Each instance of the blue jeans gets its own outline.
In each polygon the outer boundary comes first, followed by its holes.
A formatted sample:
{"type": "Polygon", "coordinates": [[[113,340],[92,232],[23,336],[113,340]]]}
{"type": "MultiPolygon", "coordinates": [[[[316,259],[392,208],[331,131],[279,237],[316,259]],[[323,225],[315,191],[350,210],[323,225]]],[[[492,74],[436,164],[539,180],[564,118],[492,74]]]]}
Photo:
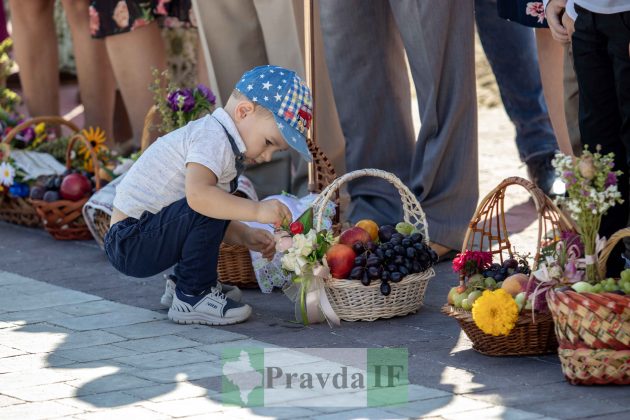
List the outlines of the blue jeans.
{"type": "Polygon", "coordinates": [[[126,275],[141,278],[153,276],[175,265],[175,274],[178,286],[184,293],[197,295],[211,287],[216,285],[219,248],[229,221],[210,218],[191,210],[185,198],[171,204],[155,214],[144,212],[139,219],[130,217],[117,223],[109,230],[104,239],[105,251],[110,262],[117,270],[126,275]]]}
{"type": "Polygon", "coordinates": [[[506,112],[515,126],[516,132],[516,143],[520,158],[524,162],[537,155],[554,152],[558,147],[548,115],[546,104],[544,99],[539,71],[534,33],[532,29],[497,17],[497,0],[475,0],[475,15],[478,33],[485,53],[495,76],[506,112]]]}

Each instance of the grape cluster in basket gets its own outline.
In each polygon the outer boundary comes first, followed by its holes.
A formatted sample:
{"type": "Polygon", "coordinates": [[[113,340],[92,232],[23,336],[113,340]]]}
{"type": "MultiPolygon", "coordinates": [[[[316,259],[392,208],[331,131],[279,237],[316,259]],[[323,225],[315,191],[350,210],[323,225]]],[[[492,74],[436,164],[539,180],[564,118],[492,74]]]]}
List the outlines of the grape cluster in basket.
{"type": "Polygon", "coordinates": [[[372,281],[381,281],[380,292],[387,297],[391,292],[391,283],[400,282],[406,275],[423,272],[437,262],[437,254],[429,246],[424,243],[422,234],[415,232],[405,236],[390,225],[386,225],[379,228],[379,234],[380,244],[373,241],[361,242],[355,242],[352,246],[353,250],[357,255],[354,260],[354,265],[349,275],[349,279],[360,280],[365,286],[370,285],[372,281]]]}
{"type": "Polygon", "coordinates": [[[80,200],[88,196],[93,192],[94,184],[88,172],[73,169],[67,170],[62,174],[51,176],[43,180],[42,184],[32,187],[30,191],[30,198],[34,200],[43,200],[49,202],[57,201],[61,199],[75,201],[80,200]]]}
{"type": "Polygon", "coordinates": [[[503,261],[504,264],[494,263],[486,270],[482,273],[485,278],[493,278],[497,283],[503,281],[508,277],[514,274],[521,273],[529,276],[531,269],[527,261],[523,258],[510,258],[503,261]]]}

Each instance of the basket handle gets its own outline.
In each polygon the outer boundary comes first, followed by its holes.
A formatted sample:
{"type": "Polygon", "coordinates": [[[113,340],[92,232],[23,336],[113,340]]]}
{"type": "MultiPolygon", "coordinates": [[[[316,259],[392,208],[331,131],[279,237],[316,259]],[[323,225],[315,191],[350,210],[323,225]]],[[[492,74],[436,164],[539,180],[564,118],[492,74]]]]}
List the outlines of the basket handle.
{"type": "Polygon", "coordinates": [[[97,191],[101,189],[101,182],[99,174],[99,162],[95,152],[89,141],[81,133],[77,133],[72,136],[69,141],[66,151],[66,169],[69,170],[71,169],[71,156],[72,150],[76,142],[82,142],[88,149],[90,153],[90,156],[93,162],[94,169],[95,187],[97,191]]]}
{"type": "Polygon", "coordinates": [[[322,191],[318,198],[313,203],[316,230],[321,230],[323,223],[323,218],[324,210],[334,193],[344,184],[355,179],[366,176],[370,176],[383,179],[394,185],[397,189],[400,195],[403,205],[404,217],[404,221],[417,227],[420,225],[425,244],[429,244],[429,236],[426,216],[414,194],[395,175],[389,172],[377,169],[362,169],[347,173],[336,179],[322,191]]]}
{"type": "Polygon", "coordinates": [[[157,112],[157,105],[152,105],[149,109],[145,117],[144,122],[143,130],[141,140],[141,151],[144,152],[150,145],[151,129],[153,125],[153,121],[157,112]]]}
{"type": "Polygon", "coordinates": [[[630,228],[624,228],[614,233],[606,243],[599,257],[599,272],[600,278],[604,278],[606,273],[606,264],[608,259],[618,242],[627,237],[630,237],[630,228]]]}
{"type": "Polygon", "coordinates": [[[43,122],[49,124],[64,125],[71,129],[75,133],[79,131],[79,129],[75,124],[70,121],[58,116],[43,116],[39,117],[35,117],[24,121],[13,128],[9,132],[1,141],[8,144],[13,140],[16,135],[25,129],[32,125],[36,125],[43,122]]]}

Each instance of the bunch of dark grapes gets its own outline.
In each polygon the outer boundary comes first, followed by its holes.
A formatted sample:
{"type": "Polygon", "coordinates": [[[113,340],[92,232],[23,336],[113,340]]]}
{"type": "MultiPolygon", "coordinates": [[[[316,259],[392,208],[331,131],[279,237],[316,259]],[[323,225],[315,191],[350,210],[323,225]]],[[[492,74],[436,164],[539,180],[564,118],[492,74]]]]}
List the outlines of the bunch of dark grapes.
{"type": "Polygon", "coordinates": [[[358,242],[353,245],[353,249],[357,255],[355,259],[354,266],[350,274],[350,279],[360,280],[365,286],[370,285],[372,281],[381,281],[380,292],[387,297],[391,292],[390,282],[396,283],[401,281],[406,275],[425,271],[437,262],[438,256],[430,247],[423,242],[423,237],[419,232],[406,236],[399,233],[393,233],[389,241],[378,244],[370,241],[365,244],[358,242]]]}
{"type": "Polygon", "coordinates": [[[532,272],[527,261],[523,258],[515,259],[517,258],[510,258],[505,260],[504,260],[502,264],[494,263],[486,270],[482,274],[483,276],[493,278],[497,282],[504,281],[508,277],[516,273],[521,273],[528,275],[532,272]]]}

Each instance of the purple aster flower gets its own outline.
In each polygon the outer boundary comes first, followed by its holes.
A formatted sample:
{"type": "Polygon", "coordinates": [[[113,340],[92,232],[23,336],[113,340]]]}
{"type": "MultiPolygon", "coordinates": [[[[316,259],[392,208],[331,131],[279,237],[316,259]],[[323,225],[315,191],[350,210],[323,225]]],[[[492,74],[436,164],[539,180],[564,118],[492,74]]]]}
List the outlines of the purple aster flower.
{"type": "Polygon", "coordinates": [[[202,94],[202,96],[206,98],[210,104],[214,105],[216,102],[216,97],[210,88],[202,84],[198,84],[197,86],[197,90],[202,94]]]}
{"type": "Polygon", "coordinates": [[[30,126],[21,132],[19,136],[17,136],[17,139],[21,140],[23,143],[28,144],[35,138],[35,132],[34,127],[30,126]]]}
{"type": "Polygon", "coordinates": [[[613,186],[617,184],[617,176],[615,173],[611,172],[609,172],[605,182],[605,188],[608,188],[609,186],[613,186]]]}
{"type": "Polygon", "coordinates": [[[195,102],[192,91],[189,89],[179,89],[169,94],[168,98],[168,102],[170,107],[173,111],[178,111],[189,112],[194,108],[195,102]]]}

